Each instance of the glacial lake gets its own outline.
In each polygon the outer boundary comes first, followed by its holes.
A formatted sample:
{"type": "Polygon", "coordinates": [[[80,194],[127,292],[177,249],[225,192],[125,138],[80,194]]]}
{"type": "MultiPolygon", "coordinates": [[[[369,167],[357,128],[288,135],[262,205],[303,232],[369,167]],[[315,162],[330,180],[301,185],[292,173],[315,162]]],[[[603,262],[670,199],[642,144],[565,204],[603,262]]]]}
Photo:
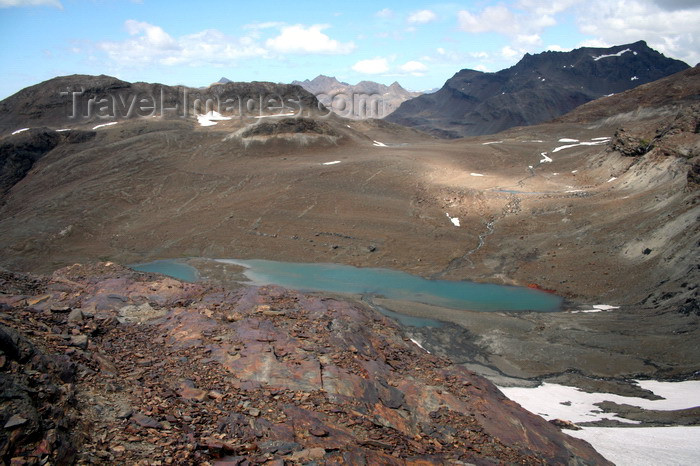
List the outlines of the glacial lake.
{"type": "MultiPolygon", "coordinates": [[[[323,263],[297,263],[261,260],[216,259],[221,263],[226,263],[244,267],[244,276],[254,285],[268,285],[272,284],[303,291],[319,291],[351,294],[414,302],[455,309],[487,312],[510,311],[556,312],[561,309],[562,297],[530,288],[463,281],[431,280],[395,270],[375,268],[359,268],[346,265],[323,263]]],[[[176,260],[160,260],[131,266],[135,270],[159,273],[186,281],[196,281],[198,277],[197,270],[193,267],[176,260]]]]}
{"type": "Polygon", "coordinates": [[[182,281],[189,282],[196,282],[199,278],[199,274],[196,268],[176,260],[157,260],[152,262],[130,265],[129,267],[134,270],[144,272],[150,272],[157,273],[175,278],[182,281]]]}

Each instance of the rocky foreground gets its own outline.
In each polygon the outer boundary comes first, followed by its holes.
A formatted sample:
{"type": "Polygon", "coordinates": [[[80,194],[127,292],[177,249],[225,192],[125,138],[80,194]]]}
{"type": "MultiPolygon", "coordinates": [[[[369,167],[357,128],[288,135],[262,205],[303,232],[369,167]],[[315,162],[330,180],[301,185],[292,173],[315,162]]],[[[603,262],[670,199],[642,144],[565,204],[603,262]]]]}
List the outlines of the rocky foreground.
{"type": "Polygon", "coordinates": [[[65,267],[48,278],[0,272],[0,382],[2,386],[0,452],[4,464],[309,464],[607,464],[588,444],[563,434],[558,428],[507,400],[490,382],[444,359],[429,354],[404,337],[395,323],[369,310],[342,301],[269,287],[229,291],[204,284],[190,284],[155,275],[135,272],[111,263],[65,267]]]}

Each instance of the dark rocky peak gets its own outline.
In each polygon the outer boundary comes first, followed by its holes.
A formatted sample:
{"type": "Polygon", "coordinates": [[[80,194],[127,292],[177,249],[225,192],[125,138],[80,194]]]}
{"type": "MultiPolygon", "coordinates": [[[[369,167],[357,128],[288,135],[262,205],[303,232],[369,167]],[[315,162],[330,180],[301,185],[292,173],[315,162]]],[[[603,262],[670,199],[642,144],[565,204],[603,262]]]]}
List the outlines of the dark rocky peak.
{"type": "Polygon", "coordinates": [[[354,119],[379,118],[383,117],[394,111],[403,102],[421,94],[414,92],[410,92],[401,87],[399,83],[395,82],[390,86],[371,81],[361,81],[354,85],[339,81],[334,77],[320,75],[312,80],[298,81],[293,81],[293,83],[301,86],[309,92],[321,98],[322,103],[341,116],[354,119]],[[368,97],[381,99],[381,111],[365,111],[359,101],[368,97]],[[339,95],[353,101],[355,105],[349,113],[346,106],[342,105],[335,109],[334,102],[329,96],[337,96],[339,95]]]}
{"type": "Polygon", "coordinates": [[[301,86],[308,91],[314,94],[324,93],[333,90],[341,89],[349,85],[346,83],[338,81],[335,77],[331,77],[324,75],[320,75],[312,80],[307,79],[303,81],[293,81],[292,84],[301,86]]]}
{"type": "Polygon", "coordinates": [[[348,85],[347,83],[341,82],[335,77],[328,76],[324,75],[319,75],[311,81],[309,82],[311,82],[318,85],[348,85]]]}
{"type": "Polygon", "coordinates": [[[421,96],[402,104],[398,110],[388,117],[389,121],[414,127],[440,136],[461,137],[495,133],[516,126],[537,124],[558,117],[587,102],[604,96],[621,92],[660,79],[688,68],[688,64],[667,57],[648,47],[644,40],[633,43],[606,48],[583,47],[569,52],[549,51],[533,55],[527,54],[514,66],[494,73],[485,73],[468,69],[461,70],[446,82],[442,89],[433,94],[421,96]]]}

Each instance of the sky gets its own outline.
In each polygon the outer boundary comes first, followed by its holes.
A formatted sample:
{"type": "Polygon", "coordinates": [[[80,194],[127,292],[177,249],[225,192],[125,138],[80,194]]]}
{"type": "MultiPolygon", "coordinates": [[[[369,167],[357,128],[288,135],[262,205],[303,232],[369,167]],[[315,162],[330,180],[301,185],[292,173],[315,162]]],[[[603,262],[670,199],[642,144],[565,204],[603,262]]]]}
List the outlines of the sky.
{"type": "Polygon", "coordinates": [[[464,67],[492,73],[513,65],[526,53],[537,53],[547,50],[564,51],[583,46],[605,47],[645,40],[650,47],[693,66],[700,61],[700,0],[537,0],[437,2],[405,0],[357,0],[352,2],[310,1],[199,1],[195,2],[147,0],[0,0],[0,100],[23,88],[57,76],[73,74],[106,74],[131,82],[140,81],[197,87],[206,86],[224,77],[236,81],[292,82],[325,74],[353,84],[364,79],[389,84],[396,81],[411,91],[439,88],[455,73],[464,67]]]}

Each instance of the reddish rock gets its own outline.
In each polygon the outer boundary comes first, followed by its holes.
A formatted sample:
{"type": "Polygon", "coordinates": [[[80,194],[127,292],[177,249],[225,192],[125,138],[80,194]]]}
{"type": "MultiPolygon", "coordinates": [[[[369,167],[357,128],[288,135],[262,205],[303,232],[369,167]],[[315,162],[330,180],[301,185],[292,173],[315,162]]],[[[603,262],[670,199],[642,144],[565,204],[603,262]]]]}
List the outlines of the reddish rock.
{"type": "Polygon", "coordinates": [[[163,427],[159,422],[154,419],[139,412],[137,412],[131,415],[131,421],[137,424],[142,427],[160,429],[163,427]]]}
{"type": "MultiPolygon", "coordinates": [[[[281,461],[405,465],[472,463],[541,464],[609,464],[586,443],[565,435],[557,427],[506,399],[492,384],[448,360],[425,353],[403,337],[397,324],[369,310],[343,301],[310,296],[276,287],[245,288],[234,292],[129,271],[113,264],[84,265],[76,265],[57,271],[47,284],[60,284],[62,290],[36,304],[89,310],[99,324],[90,336],[90,352],[73,349],[69,354],[51,359],[56,382],[62,384],[45,393],[46,400],[65,392],[64,402],[51,409],[69,411],[77,394],[87,427],[75,429],[80,443],[63,436],[45,444],[37,440],[15,451],[41,454],[57,445],[75,445],[80,462],[149,464],[151,448],[140,448],[140,444],[156,445],[162,462],[168,464],[257,464],[281,461]],[[147,305],[161,316],[156,319],[117,322],[125,307],[133,313],[147,305]]],[[[65,321],[65,317],[33,311],[32,320],[22,316],[24,301],[7,298],[3,302],[14,303],[8,324],[42,342],[42,346],[64,353],[66,341],[46,330],[65,321]]],[[[13,343],[5,353],[9,360],[5,367],[22,367],[34,360],[35,349],[9,333],[1,340],[13,343]]],[[[51,371],[33,370],[34,387],[44,387],[38,378],[51,371]]],[[[20,425],[5,431],[18,432],[26,426],[20,425]]],[[[15,439],[13,446],[29,440],[15,439]]]]}

